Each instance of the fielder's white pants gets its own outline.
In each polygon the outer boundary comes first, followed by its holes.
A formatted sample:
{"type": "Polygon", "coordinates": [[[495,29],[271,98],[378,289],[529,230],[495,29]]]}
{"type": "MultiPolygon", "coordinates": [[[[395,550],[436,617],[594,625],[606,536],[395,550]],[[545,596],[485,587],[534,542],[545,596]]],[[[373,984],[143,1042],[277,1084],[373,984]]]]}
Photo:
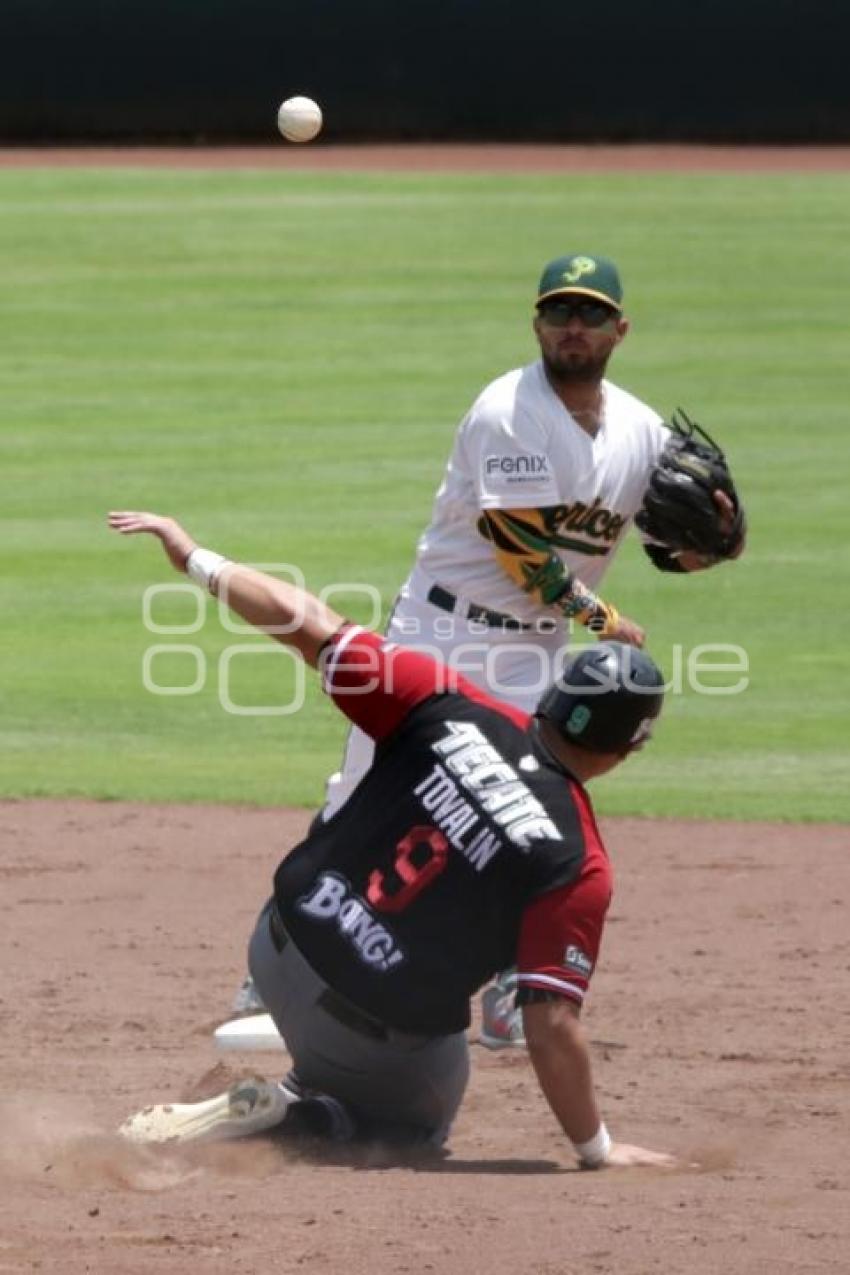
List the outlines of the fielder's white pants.
{"type": "MultiPolygon", "coordinates": [[[[560,626],[554,631],[508,631],[463,618],[469,604],[481,604],[481,600],[460,595],[453,614],[427,601],[428,592],[436,582],[417,566],[401,589],[387,626],[387,638],[397,644],[426,652],[495,697],[532,714],[540,698],[558,674],[570,642],[568,630],[560,626]]],[[[328,819],[345,803],[372,763],[375,748],[372,739],[355,726],[350,730],[340,771],[328,777],[323,818],[328,819]]]]}

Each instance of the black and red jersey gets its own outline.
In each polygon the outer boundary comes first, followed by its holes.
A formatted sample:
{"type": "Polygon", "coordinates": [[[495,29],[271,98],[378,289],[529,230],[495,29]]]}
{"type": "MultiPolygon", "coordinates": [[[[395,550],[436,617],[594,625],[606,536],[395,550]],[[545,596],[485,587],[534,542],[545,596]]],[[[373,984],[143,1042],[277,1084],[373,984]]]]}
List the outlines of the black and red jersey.
{"type": "Polygon", "coordinates": [[[469,997],[499,970],[517,963],[519,986],[543,988],[582,1001],[596,959],[611,891],[610,867],[585,790],[556,763],[537,737],[527,715],[493,699],[437,661],[355,626],[346,626],[325,651],[324,684],[337,706],[376,741],[375,762],[344,806],[291,851],[275,873],[275,899],[293,940],[324,981],[366,1012],[395,1028],[430,1035],[463,1030],[469,1023],[469,997]]]}

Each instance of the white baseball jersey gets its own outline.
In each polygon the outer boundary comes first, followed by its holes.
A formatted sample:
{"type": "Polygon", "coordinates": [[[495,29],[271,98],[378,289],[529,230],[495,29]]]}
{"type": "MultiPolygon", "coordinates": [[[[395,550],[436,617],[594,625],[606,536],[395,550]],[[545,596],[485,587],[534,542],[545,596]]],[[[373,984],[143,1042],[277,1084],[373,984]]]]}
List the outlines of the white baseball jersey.
{"type": "Polygon", "coordinates": [[[444,479],[436,495],[431,522],[418,543],[417,564],[432,580],[480,605],[529,621],[551,611],[523,592],[499,564],[491,543],[476,529],[481,509],[557,507],[555,547],[565,566],[595,591],[642,502],[650,473],[669,434],[657,412],[607,380],[603,382],[602,424],[593,438],[578,425],[547,380],[542,360],[500,376],[483,390],[460,425],[444,479]]]}
{"type": "MultiPolygon", "coordinates": [[[[432,521],[420,539],[414,571],[402,587],[389,622],[388,636],[400,645],[416,647],[459,669],[477,685],[529,713],[561,667],[572,634],[566,620],[552,633],[507,632],[450,615],[426,600],[431,585],[437,583],[464,600],[530,622],[557,613],[523,592],[499,563],[492,544],[477,529],[481,509],[557,507],[557,554],[584,584],[595,591],[640,505],[651,473],[669,433],[656,412],[609,381],[603,382],[603,420],[595,438],[583,431],[551,388],[540,361],[501,376],[486,387],[460,425],[444,479],[436,495],[432,521]]],[[[356,727],[350,732],[342,770],[328,780],[325,813],[327,819],[343,804],[372,762],[373,742],[356,727]]],[[[593,639],[579,628],[579,642],[593,639]]]]}

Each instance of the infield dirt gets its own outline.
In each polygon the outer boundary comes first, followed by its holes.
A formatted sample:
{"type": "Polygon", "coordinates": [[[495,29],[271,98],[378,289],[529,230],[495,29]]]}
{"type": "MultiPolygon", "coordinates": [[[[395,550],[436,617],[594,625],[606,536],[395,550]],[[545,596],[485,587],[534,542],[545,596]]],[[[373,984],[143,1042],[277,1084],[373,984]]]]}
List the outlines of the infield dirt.
{"type": "Polygon", "coordinates": [[[578,1173],[522,1053],[492,1054],[474,1044],[472,1084],[443,1163],[404,1163],[378,1147],[352,1153],[258,1144],[158,1152],[127,1147],[113,1133],[123,1116],[153,1100],[205,1095],[244,1073],[280,1074],[281,1055],[217,1056],[209,1033],[226,1012],[242,972],[246,940],[278,859],[303,832],[309,815],[301,811],[29,801],[0,804],[0,864],[3,961],[0,1126],[0,1271],[139,1273],[310,1272],[346,1275],[435,1272],[439,1275],[572,1275],[580,1272],[796,1275],[846,1271],[850,1244],[846,1151],[850,1126],[848,873],[844,827],[604,821],[618,885],[587,1015],[604,1113],[616,1137],[677,1152],[702,1166],[691,1171],[578,1173]]]}
{"type": "Polygon", "coordinates": [[[723,172],[754,173],[781,172],[850,172],[850,146],[760,147],[659,144],[610,145],[436,144],[397,145],[391,144],[334,145],[323,141],[303,147],[284,144],[245,146],[171,146],[97,147],[85,146],[0,148],[0,167],[138,167],[200,169],[208,168],[491,173],[723,172]]]}

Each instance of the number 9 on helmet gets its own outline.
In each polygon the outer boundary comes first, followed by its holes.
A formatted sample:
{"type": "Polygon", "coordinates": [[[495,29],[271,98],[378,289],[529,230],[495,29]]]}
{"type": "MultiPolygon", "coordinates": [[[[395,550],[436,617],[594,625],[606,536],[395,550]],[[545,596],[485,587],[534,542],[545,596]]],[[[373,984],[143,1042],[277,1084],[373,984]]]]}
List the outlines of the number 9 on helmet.
{"type": "Polygon", "coordinates": [[[625,753],[636,748],[649,736],[652,721],[660,714],[664,695],[663,676],[655,663],[644,651],[624,643],[604,642],[583,650],[566,660],[560,675],[539,701],[535,715],[553,723],[565,740],[578,747],[600,753],[625,753]]]}

